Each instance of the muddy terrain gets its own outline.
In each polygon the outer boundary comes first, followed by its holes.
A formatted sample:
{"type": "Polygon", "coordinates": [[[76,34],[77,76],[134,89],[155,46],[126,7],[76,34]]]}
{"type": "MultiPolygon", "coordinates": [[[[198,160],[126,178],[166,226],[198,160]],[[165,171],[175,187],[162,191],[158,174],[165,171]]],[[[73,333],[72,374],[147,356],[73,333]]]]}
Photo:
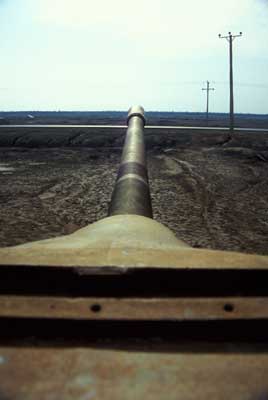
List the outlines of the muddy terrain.
{"type": "MultiPolygon", "coordinates": [[[[147,154],[153,210],[155,219],[167,225],[177,236],[193,246],[217,249],[236,250],[253,253],[268,254],[268,134],[251,132],[236,134],[231,141],[226,132],[203,131],[196,133],[185,131],[163,131],[158,132],[146,131],[147,154]]],[[[118,169],[125,130],[115,130],[107,136],[107,132],[62,132],[60,138],[55,134],[45,132],[33,135],[26,132],[21,136],[16,132],[8,132],[1,135],[0,160],[0,246],[8,246],[70,233],[77,229],[106,216],[108,207],[118,169]]]]}

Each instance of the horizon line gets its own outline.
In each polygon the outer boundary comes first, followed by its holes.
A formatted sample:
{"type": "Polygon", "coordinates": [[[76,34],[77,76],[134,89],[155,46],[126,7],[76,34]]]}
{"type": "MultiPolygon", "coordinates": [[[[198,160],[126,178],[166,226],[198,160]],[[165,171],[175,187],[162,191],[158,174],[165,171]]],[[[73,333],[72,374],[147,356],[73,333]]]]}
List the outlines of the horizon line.
{"type": "MultiPolygon", "coordinates": [[[[69,110],[6,110],[4,111],[0,110],[0,114],[3,113],[113,113],[126,113],[129,111],[127,110],[75,110],[71,110],[67,109],[69,110]]],[[[173,111],[153,110],[147,110],[149,111],[145,111],[145,113],[160,113],[181,114],[203,114],[207,115],[205,111],[173,111]]],[[[268,116],[268,111],[267,113],[245,112],[237,112],[233,114],[236,115],[257,115],[268,116]]],[[[213,112],[209,112],[210,116],[212,114],[223,114],[228,116],[230,112],[219,112],[215,111],[213,112]]]]}

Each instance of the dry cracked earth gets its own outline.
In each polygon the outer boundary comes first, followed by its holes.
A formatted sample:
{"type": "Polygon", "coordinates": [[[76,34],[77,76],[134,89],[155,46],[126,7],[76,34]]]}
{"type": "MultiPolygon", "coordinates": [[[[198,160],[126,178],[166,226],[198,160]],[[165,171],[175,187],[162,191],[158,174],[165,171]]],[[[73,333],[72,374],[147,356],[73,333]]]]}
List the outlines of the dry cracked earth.
{"type": "MultiPolygon", "coordinates": [[[[268,177],[267,173],[268,161],[268,137],[264,135],[251,137],[242,136],[230,141],[221,134],[215,134],[214,138],[203,136],[201,140],[189,143],[186,139],[184,144],[171,138],[158,143],[147,141],[147,157],[154,218],[168,226],[178,237],[195,247],[241,251],[249,253],[268,254],[268,177]]],[[[110,147],[101,146],[33,148],[25,147],[0,147],[0,227],[0,246],[8,246],[70,233],[79,228],[105,217],[113,188],[120,160],[121,146],[113,147],[110,142],[110,147]]]]}

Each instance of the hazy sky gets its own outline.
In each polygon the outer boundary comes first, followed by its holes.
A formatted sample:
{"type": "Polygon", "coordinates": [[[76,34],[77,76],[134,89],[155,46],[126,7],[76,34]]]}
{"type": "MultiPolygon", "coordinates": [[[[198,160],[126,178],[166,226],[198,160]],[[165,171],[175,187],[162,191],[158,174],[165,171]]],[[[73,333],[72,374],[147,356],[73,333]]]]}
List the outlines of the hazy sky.
{"type": "Polygon", "coordinates": [[[229,57],[227,40],[218,38],[218,33],[227,34],[229,30],[234,34],[243,31],[243,36],[234,40],[235,112],[268,113],[268,0],[186,0],[97,0],[0,0],[0,110],[124,110],[133,104],[140,103],[148,110],[187,111],[205,111],[205,93],[201,91],[208,79],[216,90],[210,94],[210,111],[227,113],[229,105],[229,57]]]}

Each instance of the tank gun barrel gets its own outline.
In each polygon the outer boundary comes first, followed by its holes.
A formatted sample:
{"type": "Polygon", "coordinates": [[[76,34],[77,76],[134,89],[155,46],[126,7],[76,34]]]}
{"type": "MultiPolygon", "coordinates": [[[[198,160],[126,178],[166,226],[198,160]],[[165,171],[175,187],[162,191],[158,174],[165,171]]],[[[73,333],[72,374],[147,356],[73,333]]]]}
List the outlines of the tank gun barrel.
{"type": "Polygon", "coordinates": [[[146,217],[153,218],[146,160],[144,137],[144,128],[146,121],[145,122],[144,109],[140,106],[134,106],[129,109],[127,121],[128,126],[120,165],[114,190],[112,196],[108,214],[110,216],[128,214],[145,216],[146,217]]]}

